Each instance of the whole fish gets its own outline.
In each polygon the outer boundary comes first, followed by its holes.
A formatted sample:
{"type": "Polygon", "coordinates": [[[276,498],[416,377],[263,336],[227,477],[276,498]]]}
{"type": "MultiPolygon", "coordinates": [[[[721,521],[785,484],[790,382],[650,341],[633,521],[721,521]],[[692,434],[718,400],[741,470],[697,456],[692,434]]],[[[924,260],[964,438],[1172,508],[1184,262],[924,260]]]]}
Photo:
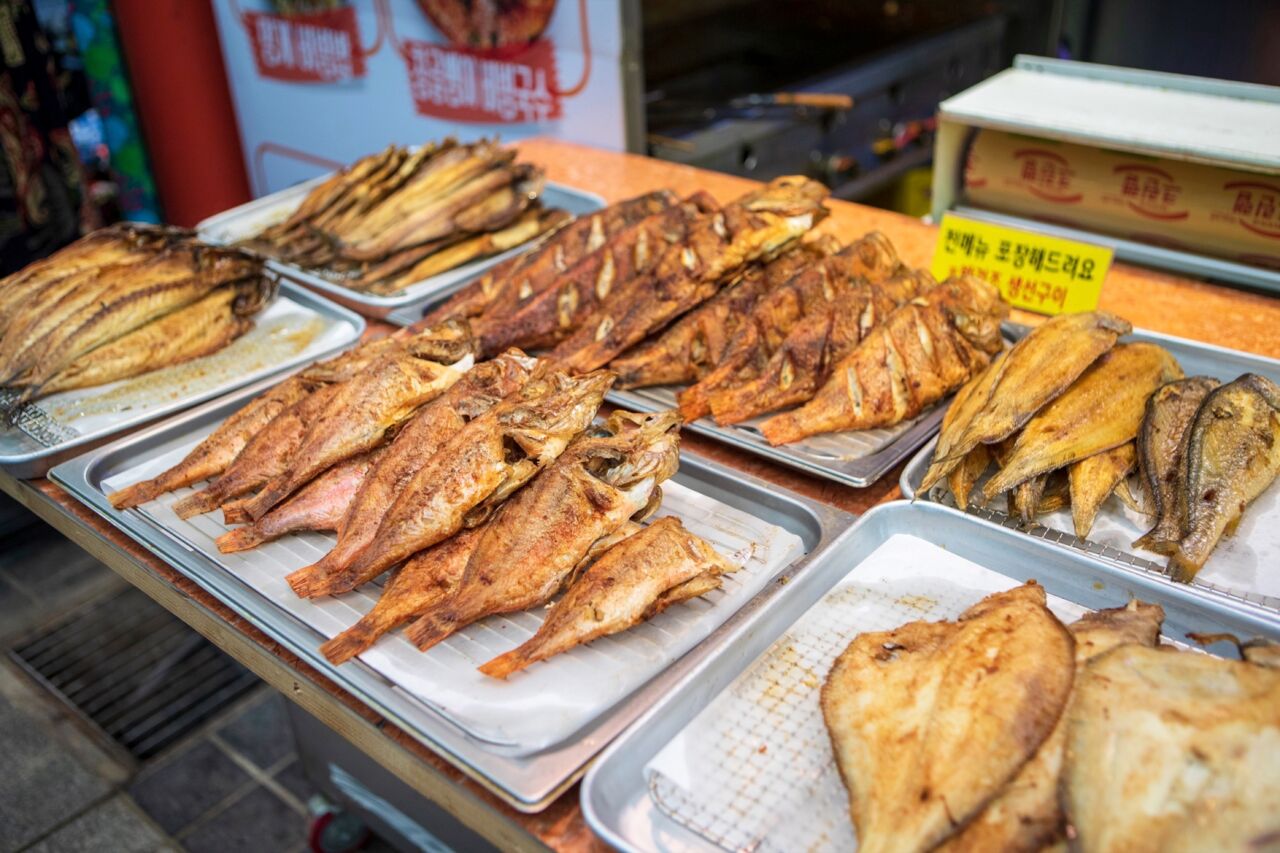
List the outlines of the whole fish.
{"type": "Polygon", "coordinates": [[[1134,442],[1129,442],[1078,461],[1070,466],[1068,472],[1074,531],[1078,537],[1084,538],[1088,536],[1101,505],[1115,490],[1119,484],[1135,468],[1137,457],[1134,442]]]}
{"type": "Polygon", "coordinates": [[[348,591],[354,587],[345,572],[355,558],[374,538],[387,512],[413,477],[432,457],[441,446],[474,419],[520,388],[529,378],[537,362],[515,350],[496,358],[476,365],[440,397],[424,406],[398,434],[373,470],[369,472],[347,510],[334,548],[318,562],[290,574],[286,579],[300,597],[312,597],[348,591]]]}
{"type": "MultiPolygon", "coordinates": [[[[953,457],[952,448],[967,430],[971,422],[985,408],[992,389],[1002,374],[1008,350],[1001,350],[984,369],[968,381],[956,394],[944,417],[931,463],[920,485],[918,494],[925,494],[938,482],[956,467],[958,463],[947,464],[947,459],[960,458],[968,459],[968,454],[961,457],[953,457]]],[[[969,450],[969,454],[986,445],[978,444],[969,450]]],[[[977,465],[975,460],[969,464],[977,465]]]]}
{"type": "Polygon", "coordinates": [[[1233,533],[1247,505],[1264,492],[1280,473],[1280,386],[1257,374],[1247,374],[1214,390],[1206,396],[1188,429],[1184,458],[1183,502],[1186,508],[1185,534],[1169,562],[1168,570],[1175,581],[1189,583],[1201,569],[1223,535],[1233,533]]]}
{"type": "Polygon", "coordinates": [[[984,486],[984,494],[989,499],[1037,475],[1067,466],[1082,459],[1131,441],[1136,437],[1148,397],[1161,385],[1183,374],[1177,362],[1167,350],[1155,344],[1134,343],[1117,345],[1095,361],[1069,388],[1029,419],[1017,437],[1007,462],[984,486]]]}
{"type": "Polygon", "coordinates": [[[1182,538],[1186,509],[1182,502],[1185,467],[1183,461],[1187,431],[1203,400],[1222,383],[1210,377],[1197,376],[1168,383],[1160,388],[1148,399],[1137,441],[1138,462],[1143,482],[1155,513],[1155,523],[1149,531],[1133,543],[1134,547],[1169,554],[1176,550],[1178,541],[1182,538]]]}
{"type": "Polygon", "coordinates": [[[408,638],[424,650],[485,616],[523,610],[550,600],[597,540],[613,532],[628,520],[655,507],[660,499],[660,484],[675,473],[678,463],[678,415],[672,411],[645,415],[617,411],[602,425],[577,438],[559,459],[499,509],[480,540],[454,593],[424,613],[407,631],[408,638]]]}
{"type": "Polygon", "coordinates": [[[683,243],[668,248],[652,273],[637,278],[602,303],[595,313],[553,351],[550,358],[576,373],[597,369],[639,341],[712,296],[744,265],[775,254],[813,228],[828,213],[822,203],[829,191],[822,184],[802,177],[780,177],[696,223],[683,243]]]}
{"type": "Polygon", "coordinates": [[[540,629],[527,642],[479,667],[482,673],[501,680],[533,664],[603,636],[619,633],[652,617],[676,603],[704,594],[721,586],[721,576],[740,568],[716,552],[710,544],[685,529],[678,518],[664,517],[608,550],[573,583],[560,601],[553,605],[540,629]]]}
{"type": "Polygon", "coordinates": [[[343,582],[352,588],[372,579],[413,554],[483,520],[509,496],[559,457],[571,440],[589,425],[614,378],[603,370],[575,378],[559,371],[545,371],[526,382],[519,390],[471,421],[444,443],[415,474],[386,513],[374,537],[345,570],[343,582]]]}

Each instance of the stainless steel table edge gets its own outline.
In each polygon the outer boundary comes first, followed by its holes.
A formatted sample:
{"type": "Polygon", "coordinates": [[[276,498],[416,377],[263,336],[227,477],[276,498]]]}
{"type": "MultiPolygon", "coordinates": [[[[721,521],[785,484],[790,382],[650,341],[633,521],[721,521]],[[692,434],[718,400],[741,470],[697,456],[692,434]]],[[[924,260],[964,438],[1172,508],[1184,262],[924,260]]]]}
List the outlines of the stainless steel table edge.
{"type": "Polygon", "coordinates": [[[230,573],[136,510],[118,511],[111,507],[98,484],[140,446],[160,453],[189,441],[192,431],[220,420],[272,383],[262,382],[69,461],[50,472],[50,479],[124,533],[153,552],[284,647],[516,809],[526,812],[540,811],[578,780],[593,757],[704,658],[714,653],[737,620],[758,609],[780,585],[810,564],[853,522],[853,516],[686,451],[678,475],[698,480],[698,490],[739,508],[772,513],[769,519],[803,538],[807,554],[791,564],[708,637],[612,709],[562,743],[529,756],[512,755],[509,751],[472,737],[426,705],[395,688],[388,680],[363,664],[334,667],[318,652],[319,634],[263,598],[230,573]]]}
{"type": "MultiPolygon", "coordinates": [[[[663,815],[648,797],[642,771],[655,754],[783,635],[805,612],[894,533],[909,533],[1019,581],[1038,580],[1048,592],[1091,608],[1122,606],[1135,597],[1162,605],[1166,612],[1165,635],[1178,640],[1186,630],[1280,639],[1280,621],[1264,613],[1225,607],[1183,588],[1175,588],[1139,575],[1118,574],[1087,555],[1060,549],[942,505],[892,501],[867,511],[800,575],[794,577],[768,604],[735,621],[732,632],[718,643],[719,654],[704,656],[685,678],[601,754],[586,775],[580,796],[584,816],[591,829],[616,849],[625,851],[682,850],[719,850],[704,839],[663,815]]],[[[1236,657],[1234,646],[1220,642],[1213,650],[1236,657]]]]}
{"type": "MultiPolygon", "coordinates": [[[[161,422],[194,405],[199,405],[227,394],[237,393],[243,386],[233,386],[195,395],[162,408],[143,420],[79,438],[68,442],[28,453],[0,457],[0,467],[18,479],[31,479],[44,476],[50,468],[112,440],[123,432],[135,430],[146,425],[161,422]]],[[[325,358],[358,341],[366,328],[365,319],[359,314],[293,282],[280,279],[280,288],[293,302],[321,313],[335,321],[348,323],[355,329],[349,338],[314,354],[288,359],[260,378],[278,381],[280,377],[311,361],[325,358]]]]}

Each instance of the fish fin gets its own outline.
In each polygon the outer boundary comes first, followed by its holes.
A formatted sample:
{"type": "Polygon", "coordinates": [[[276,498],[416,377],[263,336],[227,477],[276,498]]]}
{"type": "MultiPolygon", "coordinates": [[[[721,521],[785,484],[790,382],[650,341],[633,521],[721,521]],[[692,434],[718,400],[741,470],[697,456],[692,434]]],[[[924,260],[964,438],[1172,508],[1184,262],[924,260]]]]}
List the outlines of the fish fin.
{"type": "Polygon", "coordinates": [[[210,512],[218,507],[219,499],[208,488],[187,496],[176,502],[173,506],[174,511],[180,519],[188,519],[194,516],[210,512]]]}
{"type": "Polygon", "coordinates": [[[313,598],[350,591],[353,587],[344,584],[342,575],[338,574],[327,562],[327,556],[315,563],[292,572],[285,578],[295,593],[301,598],[313,598]]]}
{"type": "Polygon", "coordinates": [[[136,483],[107,495],[107,499],[115,509],[125,509],[137,506],[152,500],[159,495],[159,488],[155,481],[149,480],[136,483]]]}
{"type": "Polygon", "coordinates": [[[511,675],[524,669],[535,661],[528,658],[521,652],[525,647],[521,646],[496,657],[477,668],[482,673],[496,679],[504,680],[511,675]]]}
{"type": "Polygon", "coordinates": [[[251,524],[256,520],[246,511],[246,504],[248,499],[239,499],[222,505],[221,508],[223,512],[224,519],[224,523],[229,524],[251,524]]]}
{"type": "Polygon", "coordinates": [[[221,553],[233,553],[252,549],[266,542],[267,538],[253,525],[238,528],[227,532],[217,538],[215,543],[221,553]]]}
{"type": "Polygon", "coordinates": [[[331,663],[339,665],[371,648],[386,631],[380,620],[373,618],[375,614],[371,612],[346,630],[321,645],[320,650],[331,663]]]}
{"type": "Polygon", "coordinates": [[[421,651],[426,651],[446,639],[457,631],[458,627],[453,612],[441,608],[437,608],[422,615],[406,629],[406,636],[421,651]]]}

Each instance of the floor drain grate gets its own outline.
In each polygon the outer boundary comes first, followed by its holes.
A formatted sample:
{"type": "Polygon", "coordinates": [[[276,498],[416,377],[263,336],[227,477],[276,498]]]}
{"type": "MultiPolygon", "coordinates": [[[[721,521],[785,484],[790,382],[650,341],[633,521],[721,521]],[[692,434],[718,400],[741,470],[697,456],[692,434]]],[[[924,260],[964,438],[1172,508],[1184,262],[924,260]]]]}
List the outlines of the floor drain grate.
{"type": "Polygon", "coordinates": [[[139,759],[147,759],[178,740],[260,682],[250,672],[137,589],[130,588],[81,609],[36,638],[10,651],[11,657],[97,727],[139,759]]]}

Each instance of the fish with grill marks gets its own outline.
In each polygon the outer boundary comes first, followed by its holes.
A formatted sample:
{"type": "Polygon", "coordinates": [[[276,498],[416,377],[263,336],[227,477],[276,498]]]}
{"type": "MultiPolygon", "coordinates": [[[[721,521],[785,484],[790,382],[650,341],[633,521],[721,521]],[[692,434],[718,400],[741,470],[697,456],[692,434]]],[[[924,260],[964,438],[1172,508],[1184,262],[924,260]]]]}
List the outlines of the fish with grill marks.
{"type": "Polygon", "coordinates": [[[374,578],[410,556],[466,528],[480,524],[512,494],[558,458],[571,441],[589,425],[614,378],[604,370],[573,378],[562,371],[542,370],[508,397],[462,427],[416,472],[388,510],[374,537],[340,574],[340,583],[351,589],[374,578]]]}
{"type": "Polygon", "coordinates": [[[503,263],[463,288],[424,318],[429,324],[443,320],[478,317],[491,307],[502,306],[496,313],[504,314],[549,286],[584,257],[598,249],[623,230],[675,203],[675,196],[669,190],[660,190],[617,203],[595,213],[576,219],[534,250],[503,263]]]}
{"type": "Polygon", "coordinates": [[[422,408],[392,441],[385,455],[363,481],[344,517],[335,547],[318,562],[291,573],[286,579],[300,597],[312,597],[349,591],[353,586],[345,572],[352,561],[374,538],[388,510],[413,477],[432,457],[438,449],[468,423],[520,388],[536,368],[536,361],[514,350],[489,361],[479,363],[439,397],[422,408]]]}
{"type": "Polygon", "coordinates": [[[583,372],[601,367],[628,348],[711,297],[745,265],[777,254],[801,238],[828,213],[822,203],[829,192],[822,184],[803,177],[780,177],[697,222],[683,242],[668,248],[652,273],[639,277],[602,302],[596,312],[555,348],[550,357],[570,371],[583,372]]]}
{"type": "Polygon", "coordinates": [[[619,387],[632,388],[695,382],[706,375],[719,363],[738,330],[759,300],[805,270],[839,251],[839,242],[827,235],[823,235],[785,251],[770,262],[748,268],[732,283],[697,308],[683,316],[657,337],[638,344],[610,362],[610,369],[619,373],[619,387]]]}
{"type": "Polygon", "coordinates": [[[678,395],[680,410],[687,423],[710,413],[710,396],[717,392],[756,378],[796,324],[809,314],[821,312],[836,298],[862,281],[880,282],[899,270],[900,262],[892,244],[879,232],[871,232],[838,252],[794,276],[759,299],[741,323],[713,369],[678,395]]]}
{"type": "Polygon", "coordinates": [[[260,519],[273,507],[331,466],[380,445],[388,435],[408,420],[419,407],[437,397],[455,383],[473,365],[470,355],[450,366],[409,356],[385,356],[339,387],[338,392],[310,428],[286,470],[266,484],[244,509],[252,519],[260,519]]]}
{"type": "Polygon", "coordinates": [[[828,378],[831,370],[894,310],[938,283],[925,271],[907,271],[875,284],[862,281],[832,301],[826,310],[807,315],[793,328],[756,378],[712,394],[709,401],[715,421],[721,425],[739,423],[753,417],[806,402],[828,378]]]}
{"type": "Polygon", "coordinates": [[[551,600],[597,540],[615,531],[627,520],[650,511],[660,502],[660,484],[674,474],[678,464],[679,417],[674,411],[644,415],[617,411],[603,424],[580,436],[558,460],[498,510],[470,558],[454,592],[427,611],[406,630],[409,639],[424,650],[485,616],[523,610],[551,600]]]}
{"type": "Polygon", "coordinates": [[[716,552],[709,543],[685,529],[680,520],[667,515],[607,551],[570,586],[562,599],[552,606],[539,630],[528,641],[479,667],[482,673],[501,680],[520,670],[598,638],[622,632],[649,619],[673,605],[720,587],[722,575],[740,568],[716,552]]]}
{"type": "Polygon", "coordinates": [[[636,278],[652,272],[670,246],[681,243],[701,217],[719,210],[719,206],[710,195],[700,191],[689,198],[644,219],[617,234],[574,266],[536,291],[523,287],[515,294],[497,301],[474,323],[482,352],[496,352],[510,345],[528,348],[549,348],[570,334],[611,294],[625,288],[636,278]]]}
{"type": "Polygon", "coordinates": [[[1044,589],[1033,582],[984,598],[952,622],[910,622],[894,630],[859,634],[835,661],[821,690],[820,704],[839,770],[846,787],[859,850],[865,853],[914,853],[931,850],[948,838],[996,797],[1050,736],[1068,700],[1074,673],[1074,644],[1072,636],[1047,608],[1044,589]]]}
{"type": "Polygon", "coordinates": [[[894,311],[832,369],[830,377],[809,402],[799,408],[770,417],[759,427],[771,445],[787,444],[820,433],[892,426],[916,415],[960,386],[989,363],[989,357],[1002,347],[999,327],[1009,308],[995,288],[978,278],[950,279],[894,311]]]}

